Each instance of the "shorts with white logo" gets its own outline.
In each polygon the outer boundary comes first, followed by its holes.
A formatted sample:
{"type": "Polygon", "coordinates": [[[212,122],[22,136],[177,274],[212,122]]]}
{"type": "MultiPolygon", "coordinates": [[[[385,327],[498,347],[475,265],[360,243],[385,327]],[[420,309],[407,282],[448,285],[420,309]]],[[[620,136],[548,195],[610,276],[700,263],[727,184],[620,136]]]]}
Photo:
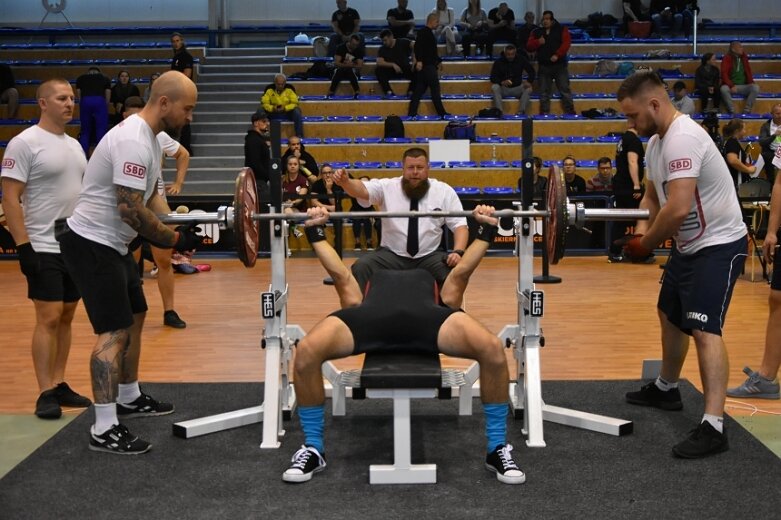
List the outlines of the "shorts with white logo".
{"type": "Polygon", "coordinates": [[[667,317],[670,322],[690,336],[693,330],[700,330],[721,336],[726,314],[736,280],[742,271],[747,254],[747,240],[745,236],[731,243],[709,246],[689,255],[680,254],[674,247],[666,266],[657,306],[667,317]]]}

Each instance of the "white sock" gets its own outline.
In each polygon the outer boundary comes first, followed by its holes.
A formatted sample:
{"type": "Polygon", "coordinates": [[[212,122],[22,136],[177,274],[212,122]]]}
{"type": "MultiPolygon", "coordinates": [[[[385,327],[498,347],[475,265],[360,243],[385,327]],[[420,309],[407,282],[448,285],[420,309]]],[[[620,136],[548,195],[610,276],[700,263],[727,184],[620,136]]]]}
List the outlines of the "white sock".
{"type": "Polygon", "coordinates": [[[118,422],[116,410],[116,403],[99,404],[94,404],[95,414],[95,423],[92,428],[92,432],[97,435],[102,434],[113,426],[119,424],[118,422]]]}
{"type": "Polygon", "coordinates": [[[656,380],[655,384],[660,390],[664,391],[668,391],[678,387],[678,382],[668,382],[661,378],[659,375],[656,380]]]}
{"type": "Polygon", "coordinates": [[[704,414],[703,418],[701,422],[707,422],[711,424],[719,433],[723,433],[723,417],[720,416],[716,416],[708,414],[704,414]]]}
{"type": "Polygon", "coordinates": [[[118,387],[119,392],[117,402],[124,404],[128,404],[133,402],[141,396],[138,380],[134,382],[125,384],[119,384],[118,387]]]}

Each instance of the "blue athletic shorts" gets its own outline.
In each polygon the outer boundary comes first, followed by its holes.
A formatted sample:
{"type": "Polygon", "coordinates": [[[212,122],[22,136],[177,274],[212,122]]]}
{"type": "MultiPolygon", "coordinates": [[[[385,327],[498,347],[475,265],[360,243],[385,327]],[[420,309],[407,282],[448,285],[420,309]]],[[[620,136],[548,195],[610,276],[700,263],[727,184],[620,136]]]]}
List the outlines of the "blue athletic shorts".
{"type": "Polygon", "coordinates": [[[674,249],[666,265],[657,306],[667,317],[670,322],[690,336],[693,330],[700,330],[721,336],[726,314],[736,280],[742,271],[747,254],[747,240],[745,236],[733,242],[707,247],[693,254],[683,255],[674,249]]]}

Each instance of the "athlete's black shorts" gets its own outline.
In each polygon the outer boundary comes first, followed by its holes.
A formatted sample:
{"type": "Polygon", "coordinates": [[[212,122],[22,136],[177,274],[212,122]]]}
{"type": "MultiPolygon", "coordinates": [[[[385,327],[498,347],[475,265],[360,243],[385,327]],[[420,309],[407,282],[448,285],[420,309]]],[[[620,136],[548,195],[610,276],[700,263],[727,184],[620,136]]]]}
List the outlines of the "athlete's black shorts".
{"type": "Polygon", "coordinates": [[[775,252],[775,259],[772,270],[770,287],[774,290],[781,290],[781,257],[778,256],[779,248],[777,247],[775,252]]]}
{"type": "Polygon", "coordinates": [[[462,311],[441,306],[438,302],[436,285],[433,278],[428,272],[418,269],[403,271],[382,270],[374,273],[370,282],[364,302],[359,306],[342,309],[331,314],[344,322],[353,334],[354,344],[354,354],[391,349],[420,352],[438,352],[437,338],[441,326],[450,315],[462,311]]]}
{"type": "Polygon", "coordinates": [[[100,334],[129,328],[133,323],[133,315],[147,311],[148,307],[143,292],[137,266],[130,253],[121,256],[115,249],[89,240],[69,230],[58,236],[64,261],[76,285],[81,293],[88,316],[96,334],[100,334]]]}
{"type": "Polygon", "coordinates": [[[747,254],[747,240],[745,236],[733,242],[707,247],[693,254],[683,255],[674,248],[666,266],[658,301],[658,307],[667,317],[670,322],[690,336],[693,330],[700,330],[720,336],[735,283],[742,270],[747,254]]]}
{"type": "Polygon", "coordinates": [[[37,253],[39,260],[39,270],[35,275],[27,277],[28,291],[28,298],[33,300],[71,303],[80,300],[80,294],[70,275],[60,254],[54,253],[37,253]]]}

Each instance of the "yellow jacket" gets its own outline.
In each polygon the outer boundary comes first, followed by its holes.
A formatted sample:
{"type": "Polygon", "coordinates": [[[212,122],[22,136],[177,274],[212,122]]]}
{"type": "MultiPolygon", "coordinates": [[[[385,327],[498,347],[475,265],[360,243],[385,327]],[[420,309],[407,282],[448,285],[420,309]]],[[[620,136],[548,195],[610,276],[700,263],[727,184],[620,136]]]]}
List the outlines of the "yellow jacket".
{"type": "Polygon", "coordinates": [[[265,91],[261,99],[261,103],[265,111],[269,113],[273,113],[276,112],[276,107],[280,105],[284,106],[285,111],[291,111],[297,107],[299,102],[297,94],[290,87],[286,86],[282,92],[278,93],[275,88],[271,87],[265,91]]]}

